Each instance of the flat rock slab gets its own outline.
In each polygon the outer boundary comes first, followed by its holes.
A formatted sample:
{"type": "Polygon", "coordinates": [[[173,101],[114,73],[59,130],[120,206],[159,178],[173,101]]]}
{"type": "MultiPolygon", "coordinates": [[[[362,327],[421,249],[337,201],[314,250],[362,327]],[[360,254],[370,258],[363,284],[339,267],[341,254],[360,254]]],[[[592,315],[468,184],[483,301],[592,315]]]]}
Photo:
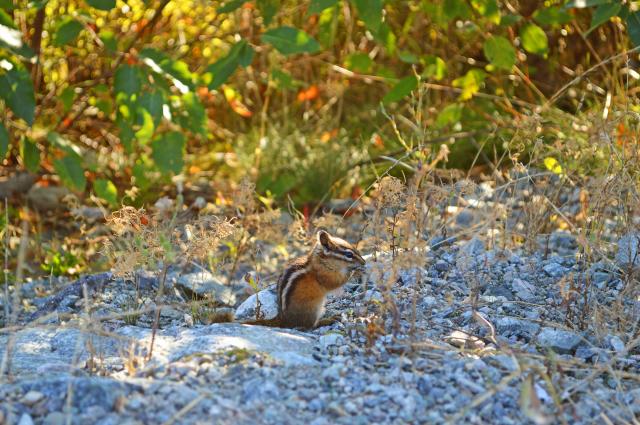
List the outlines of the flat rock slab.
{"type": "MultiPolygon", "coordinates": [[[[108,365],[122,364],[133,347],[138,356],[146,354],[151,340],[152,329],[131,326],[118,329],[112,333],[95,333],[81,331],[75,328],[50,329],[46,328],[31,328],[22,330],[14,334],[10,359],[10,371],[13,376],[26,378],[47,375],[65,375],[71,373],[74,368],[82,367],[92,352],[98,361],[108,365]]],[[[237,349],[261,352],[281,361],[286,365],[315,364],[312,354],[315,339],[310,335],[298,331],[230,323],[221,323],[206,326],[190,328],[177,327],[158,330],[155,340],[152,361],[157,364],[164,364],[176,361],[193,354],[224,352],[237,349]]],[[[5,359],[6,348],[9,342],[9,336],[0,334],[0,365],[5,359]]]]}

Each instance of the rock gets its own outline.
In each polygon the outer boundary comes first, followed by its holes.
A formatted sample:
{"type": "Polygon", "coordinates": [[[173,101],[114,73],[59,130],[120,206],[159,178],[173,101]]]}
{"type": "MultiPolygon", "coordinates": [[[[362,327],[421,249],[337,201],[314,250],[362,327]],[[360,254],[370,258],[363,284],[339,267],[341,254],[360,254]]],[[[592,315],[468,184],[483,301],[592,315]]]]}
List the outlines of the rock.
{"type": "MultiPolygon", "coordinates": [[[[41,377],[43,373],[52,376],[68,375],[73,359],[78,358],[77,366],[81,366],[91,355],[84,342],[90,339],[103,362],[113,364],[121,361],[121,352],[129,352],[130,346],[140,353],[146,352],[151,338],[151,329],[134,326],[126,326],[114,331],[114,336],[102,336],[85,334],[75,329],[26,328],[15,333],[15,344],[12,354],[11,370],[14,375],[24,377],[41,377]]],[[[175,327],[159,330],[156,335],[152,359],[162,363],[174,361],[196,353],[209,352],[224,352],[235,349],[243,349],[265,353],[287,365],[297,365],[315,362],[312,357],[314,342],[307,334],[295,331],[257,326],[249,326],[236,323],[220,323],[192,328],[175,327]]],[[[0,335],[0,359],[4,354],[8,336],[0,335]]],[[[27,388],[44,392],[36,388],[27,388]]]]}
{"type": "Polygon", "coordinates": [[[455,330],[448,335],[444,337],[444,340],[454,346],[459,348],[478,349],[483,348],[485,345],[483,341],[477,337],[463,331],[455,330]]]}
{"type": "Polygon", "coordinates": [[[458,253],[458,256],[456,262],[456,267],[463,273],[471,272],[480,267],[484,266],[486,259],[485,245],[481,240],[474,236],[473,238],[462,245],[458,253]]]}
{"type": "Polygon", "coordinates": [[[277,296],[274,286],[252,295],[248,298],[236,309],[235,313],[234,320],[238,322],[244,322],[258,320],[268,320],[276,318],[278,313],[277,296]],[[258,302],[259,304],[259,317],[258,317],[258,302]]]}
{"type": "Polygon", "coordinates": [[[330,334],[323,335],[319,337],[319,345],[325,350],[331,346],[336,346],[341,344],[345,341],[343,335],[336,333],[328,333],[330,334]]]}
{"type": "Polygon", "coordinates": [[[472,225],[474,221],[474,215],[472,211],[468,209],[464,209],[458,213],[455,219],[457,225],[461,227],[468,227],[472,225]]]}
{"type": "Polygon", "coordinates": [[[633,233],[629,233],[620,238],[617,244],[618,251],[617,251],[615,259],[616,263],[620,268],[627,269],[635,269],[640,267],[640,233],[634,232],[633,233]]]}
{"type": "Polygon", "coordinates": [[[25,413],[20,417],[20,420],[18,421],[18,425],[34,425],[34,424],[33,420],[29,414],[25,413]]]}
{"type": "Polygon", "coordinates": [[[245,383],[243,390],[243,402],[252,402],[256,400],[264,401],[273,400],[277,399],[280,393],[280,390],[276,384],[270,380],[266,380],[261,378],[255,378],[245,383]]]}
{"type": "Polygon", "coordinates": [[[184,292],[188,299],[212,299],[217,301],[221,304],[231,306],[235,305],[236,301],[235,295],[231,289],[222,283],[210,273],[205,271],[181,275],[175,282],[176,287],[184,292]]]}
{"type": "Polygon", "coordinates": [[[35,174],[27,173],[18,173],[11,176],[4,177],[0,177],[0,199],[4,200],[4,198],[11,198],[15,194],[23,194],[28,192],[38,178],[35,174]]]}
{"type": "Polygon", "coordinates": [[[495,321],[496,330],[499,334],[508,337],[512,335],[529,338],[538,332],[540,327],[538,324],[524,320],[510,317],[501,317],[495,321]]]}
{"type": "Polygon", "coordinates": [[[517,297],[524,301],[529,302],[534,302],[537,298],[535,294],[535,289],[532,285],[525,281],[521,279],[515,278],[512,283],[513,290],[517,297]]]}
{"type": "Polygon", "coordinates": [[[570,354],[579,346],[582,341],[581,336],[570,331],[560,330],[546,327],[541,330],[537,338],[538,345],[544,348],[550,349],[560,354],[570,354]]]}
{"type": "Polygon", "coordinates": [[[567,253],[575,251],[578,247],[578,245],[576,237],[569,233],[564,231],[556,231],[551,234],[550,243],[561,251],[567,253]]]}
{"type": "Polygon", "coordinates": [[[27,199],[33,207],[41,211],[50,211],[54,210],[65,209],[66,207],[62,199],[71,193],[68,189],[62,186],[44,186],[36,185],[31,187],[27,194],[27,199]]]}
{"type": "Polygon", "coordinates": [[[35,404],[44,398],[44,394],[41,393],[37,391],[29,391],[21,398],[20,402],[28,406],[31,406],[35,404]]]}
{"type": "Polygon", "coordinates": [[[561,265],[555,262],[549,262],[543,266],[543,270],[550,276],[556,278],[564,275],[567,271],[567,269],[561,265]]]}
{"type": "Polygon", "coordinates": [[[625,350],[625,345],[621,338],[617,336],[614,336],[609,339],[609,343],[614,350],[619,354],[623,353],[625,350]]]}
{"type": "Polygon", "coordinates": [[[66,422],[66,417],[67,416],[60,412],[55,411],[57,412],[52,412],[47,415],[44,419],[43,421],[43,425],[64,425],[66,422]]]}

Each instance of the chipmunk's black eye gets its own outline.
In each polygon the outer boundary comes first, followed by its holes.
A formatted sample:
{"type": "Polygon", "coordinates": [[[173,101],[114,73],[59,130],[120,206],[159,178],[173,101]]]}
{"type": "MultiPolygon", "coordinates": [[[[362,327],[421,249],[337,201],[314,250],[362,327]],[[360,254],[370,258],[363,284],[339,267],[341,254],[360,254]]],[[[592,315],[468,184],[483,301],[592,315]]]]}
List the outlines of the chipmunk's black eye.
{"type": "Polygon", "coordinates": [[[345,254],[345,255],[348,259],[352,259],[354,256],[352,252],[348,251],[345,254]]]}

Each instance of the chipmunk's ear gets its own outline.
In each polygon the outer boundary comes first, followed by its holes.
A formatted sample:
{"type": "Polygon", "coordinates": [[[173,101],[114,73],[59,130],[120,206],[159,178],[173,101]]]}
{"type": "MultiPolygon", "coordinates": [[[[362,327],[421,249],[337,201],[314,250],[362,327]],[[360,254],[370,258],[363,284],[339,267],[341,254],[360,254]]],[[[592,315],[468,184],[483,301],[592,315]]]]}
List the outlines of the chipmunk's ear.
{"type": "Polygon", "coordinates": [[[317,238],[320,244],[325,248],[329,248],[330,246],[330,235],[324,230],[319,230],[317,233],[317,238]]]}

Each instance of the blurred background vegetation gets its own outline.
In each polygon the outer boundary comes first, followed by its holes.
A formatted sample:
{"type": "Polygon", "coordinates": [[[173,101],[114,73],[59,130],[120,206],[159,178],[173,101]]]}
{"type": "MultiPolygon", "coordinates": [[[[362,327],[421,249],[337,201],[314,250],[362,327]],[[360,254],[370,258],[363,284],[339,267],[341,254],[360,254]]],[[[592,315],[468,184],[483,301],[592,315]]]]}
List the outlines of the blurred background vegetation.
{"type": "MultiPolygon", "coordinates": [[[[44,201],[72,193],[80,204],[97,203],[111,209],[124,205],[143,206],[165,195],[183,194],[187,204],[202,195],[208,202],[225,203],[241,178],[250,176],[265,204],[310,210],[335,198],[358,198],[381,173],[408,174],[438,158],[437,167],[475,177],[494,175],[519,163],[547,168],[554,172],[601,173],[612,148],[637,155],[637,119],[638,55],[633,46],[640,45],[640,2],[613,0],[542,1],[538,0],[303,0],[145,0],[0,0],[0,176],[6,184],[0,195],[9,199],[11,216],[20,215],[20,205],[31,202],[36,209],[54,209],[44,201]],[[604,148],[592,142],[605,136],[613,141],[604,148]]],[[[63,272],[77,265],[58,246],[41,256],[63,272]]]]}

